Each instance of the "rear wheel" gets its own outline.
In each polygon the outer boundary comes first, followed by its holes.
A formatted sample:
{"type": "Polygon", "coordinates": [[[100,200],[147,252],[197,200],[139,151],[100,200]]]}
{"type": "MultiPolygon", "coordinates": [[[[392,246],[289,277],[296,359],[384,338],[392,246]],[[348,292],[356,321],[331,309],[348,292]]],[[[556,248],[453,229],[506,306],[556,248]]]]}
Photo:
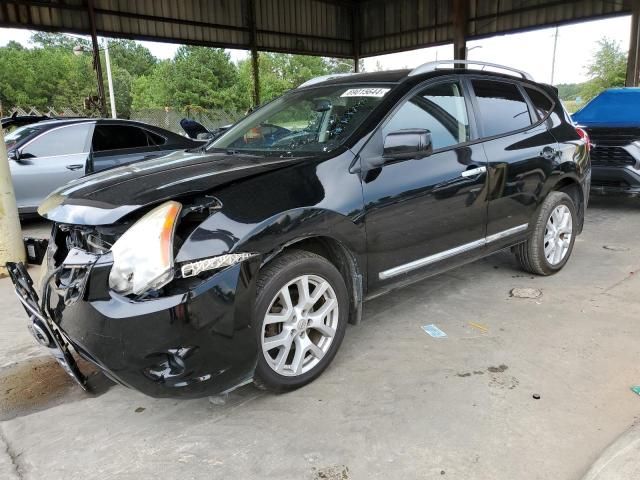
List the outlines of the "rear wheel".
{"type": "Polygon", "coordinates": [[[340,272],[324,257],[305,251],[290,251],[275,259],[264,268],[259,277],[255,314],[255,319],[260,351],[253,382],[259,387],[279,392],[290,390],[303,386],[318,377],[333,359],[342,341],[346,329],[349,301],[346,287],[340,272]]]}
{"type": "Polygon", "coordinates": [[[516,258],[524,270],[540,275],[550,275],[562,269],[569,259],[574,245],[577,222],[576,208],[572,198],[564,192],[554,191],[549,194],[541,206],[530,236],[526,241],[515,247],[516,258]]]}

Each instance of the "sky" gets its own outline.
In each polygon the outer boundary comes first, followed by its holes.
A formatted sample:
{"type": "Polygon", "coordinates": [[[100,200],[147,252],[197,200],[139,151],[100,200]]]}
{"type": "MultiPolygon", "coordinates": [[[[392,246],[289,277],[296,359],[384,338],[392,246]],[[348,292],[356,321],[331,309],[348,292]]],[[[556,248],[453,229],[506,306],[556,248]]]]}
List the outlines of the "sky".
{"type": "MultiPolygon", "coordinates": [[[[630,16],[619,17],[559,27],[556,52],[554,84],[581,82],[587,80],[585,66],[591,59],[597,48],[597,41],[603,37],[617,41],[623,50],[627,51],[629,43],[630,16]]],[[[536,80],[551,83],[552,62],[555,27],[528,32],[499,36],[467,42],[468,59],[487,61],[511,66],[531,73],[536,80]]],[[[453,45],[440,46],[368,58],[364,59],[365,71],[376,71],[380,66],[384,69],[411,68],[436,59],[451,59],[453,55],[453,45]]],[[[28,40],[32,32],[25,30],[0,28],[0,47],[13,40],[28,46],[28,40]]],[[[162,59],[172,58],[179,45],[172,44],[142,41],[155,57],[162,59]]],[[[238,61],[247,57],[248,53],[242,50],[228,50],[233,60],[238,61]]]]}

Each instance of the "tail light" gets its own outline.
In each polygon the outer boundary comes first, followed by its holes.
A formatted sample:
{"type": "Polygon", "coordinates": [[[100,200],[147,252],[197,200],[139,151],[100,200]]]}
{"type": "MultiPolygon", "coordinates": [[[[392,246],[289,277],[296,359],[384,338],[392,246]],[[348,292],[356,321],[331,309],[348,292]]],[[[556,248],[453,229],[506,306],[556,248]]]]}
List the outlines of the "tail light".
{"type": "Polygon", "coordinates": [[[581,139],[586,142],[587,151],[590,151],[592,146],[588,133],[584,129],[580,127],[576,127],[576,130],[581,139]]]}

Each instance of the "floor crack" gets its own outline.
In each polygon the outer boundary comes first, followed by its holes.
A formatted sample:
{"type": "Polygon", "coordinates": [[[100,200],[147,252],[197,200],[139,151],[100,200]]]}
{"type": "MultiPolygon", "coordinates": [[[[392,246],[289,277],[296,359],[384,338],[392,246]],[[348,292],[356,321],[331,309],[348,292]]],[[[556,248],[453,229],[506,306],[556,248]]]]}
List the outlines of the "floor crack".
{"type": "Polygon", "coordinates": [[[4,443],[6,453],[10,459],[17,478],[21,480],[24,478],[22,474],[22,470],[20,464],[19,466],[18,460],[19,454],[16,454],[11,447],[10,443],[5,435],[1,425],[0,426],[0,442],[4,443]]]}
{"type": "Polygon", "coordinates": [[[632,271],[628,273],[625,277],[620,280],[612,285],[608,287],[602,292],[599,294],[608,294],[608,292],[619,286],[630,279],[635,277],[634,276],[640,271],[640,268],[637,268],[632,271]]]}

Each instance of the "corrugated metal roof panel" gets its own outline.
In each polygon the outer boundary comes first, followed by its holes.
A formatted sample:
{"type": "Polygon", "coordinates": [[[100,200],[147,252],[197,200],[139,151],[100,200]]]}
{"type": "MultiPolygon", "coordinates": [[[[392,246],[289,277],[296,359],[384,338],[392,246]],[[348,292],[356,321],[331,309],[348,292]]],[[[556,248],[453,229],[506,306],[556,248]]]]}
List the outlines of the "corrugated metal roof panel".
{"type": "MultiPolygon", "coordinates": [[[[258,49],[343,57],[354,55],[353,26],[358,24],[361,39],[358,51],[362,57],[451,42],[453,38],[452,2],[447,0],[106,0],[94,0],[96,23],[99,35],[247,49],[251,46],[250,1],[255,2],[255,36],[258,49]]],[[[468,38],[480,37],[631,12],[631,0],[469,0],[468,38]]],[[[0,0],[0,26],[88,34],[90,25],[86,0],[0,0]]]]}

